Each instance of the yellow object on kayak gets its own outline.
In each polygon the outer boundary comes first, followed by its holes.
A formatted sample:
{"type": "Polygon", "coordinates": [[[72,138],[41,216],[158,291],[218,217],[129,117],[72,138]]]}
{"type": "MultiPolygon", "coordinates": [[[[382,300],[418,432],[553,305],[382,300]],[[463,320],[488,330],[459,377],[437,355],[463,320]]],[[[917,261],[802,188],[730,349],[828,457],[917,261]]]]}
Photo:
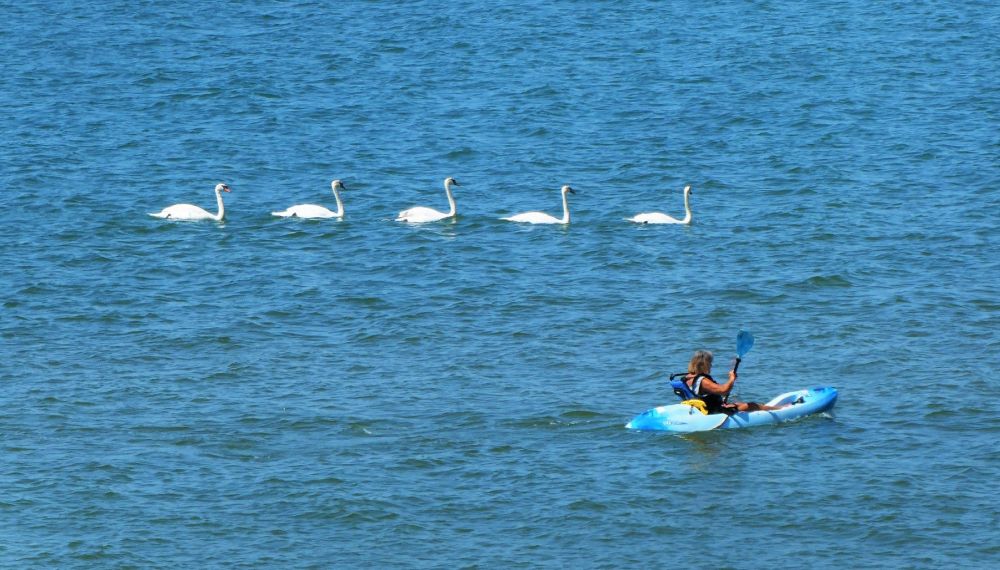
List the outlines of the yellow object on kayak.
{"type": "Polygon", "coordinates": [[[680,402],[683,404],[690,406],[696,409],[706,416],[708,412],[705,402],[699,399],[690,399],[680,402]]]}

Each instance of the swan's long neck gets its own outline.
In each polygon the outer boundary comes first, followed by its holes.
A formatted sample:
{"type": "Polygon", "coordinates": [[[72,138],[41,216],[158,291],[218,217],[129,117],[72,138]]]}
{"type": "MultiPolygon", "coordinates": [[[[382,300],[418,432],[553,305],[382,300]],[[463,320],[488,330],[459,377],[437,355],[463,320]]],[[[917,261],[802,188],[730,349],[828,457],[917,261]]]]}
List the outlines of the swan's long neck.
{"type": "Polygon", "coordinates": [[[682,222],[686,224],[690,223],[692,219],[692,212],[690,206],[689,200],[690,192],[690,186],[686,186],[684,190],[684,198],[685,216],[682,222]]]}
{"type": "Polygon", "coordinates": [[[445,188],[447,197],[449,205],[449,211],[448,215],[453,217],[456,213],[456,204],[451,190],[451,186],[450,182],[445,182],[445,188]]]}
{"type": "Polygon", "coordinates": [[[218,213],[212,217],[214,220],[219,221],[223,220],[225,211],[224,210],[224,204],[220,189],[216,189],[215,194],[216,192],[218,213]]]}
{"type": "Polygon", "coordinates": [[[562,196],[563,214],[562,223],[567,225],[570,221],[570,214],[568,204],[568,197],[567,199],[568,192],[562,192],[562,196]]]}
{"type": "Polygon", "coordinates": [[[344,211],[343,204],[339,193],[335,187],[332,190],[336,202],[337,208],[336,217],[343,217],[344,211]]]}

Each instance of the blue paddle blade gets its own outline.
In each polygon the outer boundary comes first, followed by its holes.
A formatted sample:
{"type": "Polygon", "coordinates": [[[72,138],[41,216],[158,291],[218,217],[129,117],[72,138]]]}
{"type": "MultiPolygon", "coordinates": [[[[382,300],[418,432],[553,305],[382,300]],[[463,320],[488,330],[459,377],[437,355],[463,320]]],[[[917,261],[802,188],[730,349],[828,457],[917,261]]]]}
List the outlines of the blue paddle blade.
{"type": "Polygon", "coordinates": [[[750,332],[743,330],[739,330],[737,337],[737,356],[742,359],[747,352],[751,349],[754,343],[754,337],[750,332]]]}

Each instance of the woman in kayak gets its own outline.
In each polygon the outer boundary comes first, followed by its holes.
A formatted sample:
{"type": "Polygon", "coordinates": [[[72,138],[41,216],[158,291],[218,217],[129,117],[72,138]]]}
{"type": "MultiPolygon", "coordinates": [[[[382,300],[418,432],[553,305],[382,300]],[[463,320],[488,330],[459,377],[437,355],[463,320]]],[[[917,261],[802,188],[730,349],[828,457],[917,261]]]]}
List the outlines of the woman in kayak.
{"type": "Polygon", "coordinates": [[[731,391],[737,376],[734,370],[729,370],[729,380],[721,384],[715,381],[710,374],[714,355],[709,351],[697,350],[688,364],[688,372],[683,379],[693,393],[705,402],[709,414],[777,410],[781,408],[753,402],[737,402],[725,403],[724,399],[731,391]]]}

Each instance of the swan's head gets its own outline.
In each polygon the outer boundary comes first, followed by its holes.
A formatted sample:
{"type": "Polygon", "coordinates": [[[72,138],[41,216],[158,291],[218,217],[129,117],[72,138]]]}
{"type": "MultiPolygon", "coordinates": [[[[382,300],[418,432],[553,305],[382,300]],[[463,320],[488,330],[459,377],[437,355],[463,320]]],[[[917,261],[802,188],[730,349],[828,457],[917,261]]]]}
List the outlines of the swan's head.
{"type": "Polygon", "coordinates": [[[335,190],[339,189],[342,190],[346,189],[341,180],[337,179],[338,180],[333,180],[331,183],[331,188],[335,190]]]}
{"type": "Polygon", "coordinates": [[[446,186],[461,186],[458,181],[454,178],[453,177],[449,177],[444,180],[445,187],[446,186]]]}
{"type": "Polygon", "coordinates": [[[231,192],[231,190],[227,184],[223,183],[220,183],[216,185],[215,190],[216,193],[223,191],[227,192],[231,192]]]}
{"type": "Polygon", "coordinates": [[[688,195],[692,194],[691,186],[689,185],[684,188],[684,194],[688,195]]]}
{"type": "Polygon", "coordinates": [[[561,191],[564,194],[569,193],[571,194],[575,194],[575,191],[569,185],[566,185],[562,186],[561,191]]]}

